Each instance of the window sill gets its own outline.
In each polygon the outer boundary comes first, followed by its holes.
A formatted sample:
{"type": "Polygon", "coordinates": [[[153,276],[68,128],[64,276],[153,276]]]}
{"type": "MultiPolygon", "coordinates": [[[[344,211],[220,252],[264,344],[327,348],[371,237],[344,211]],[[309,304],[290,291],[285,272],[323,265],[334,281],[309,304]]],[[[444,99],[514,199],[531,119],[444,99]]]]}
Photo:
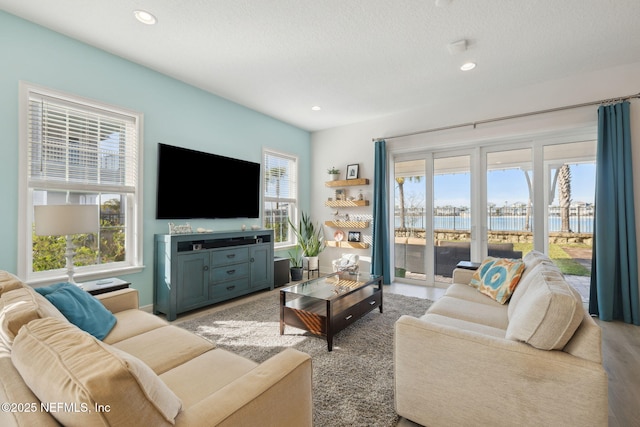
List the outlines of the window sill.
{"type": "MultiPolygon", "coordinates": [[[[82,272],[77,272],[74,276],[74,280],[80,283],[88,281],[95,280],[123,275],[138,273],[144,271],[145,265],[139,266],[125,266],[106,269],[100,269],[82,272]]],[[[64,272],[57,271],[51,274],[44,274],[28,278],[27,283],[31,285],[47,285],[67,281],[68,277],[65,270],[64,272]]]]}

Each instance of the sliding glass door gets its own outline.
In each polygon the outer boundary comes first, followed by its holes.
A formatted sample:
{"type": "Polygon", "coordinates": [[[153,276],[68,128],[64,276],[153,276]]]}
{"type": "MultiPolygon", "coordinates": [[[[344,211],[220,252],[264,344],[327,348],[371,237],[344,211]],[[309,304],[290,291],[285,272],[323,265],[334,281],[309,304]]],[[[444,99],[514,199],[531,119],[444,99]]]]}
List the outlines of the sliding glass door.
{"type": "Polygon", "coordinates": [[[435,281],[441,283],[451,283],[453,270],[460,261],[471,261],[471,232],[472,216],[471,187],[471,154],[450,156],[443,154],[435,156],[433,163],[433,210],[432,210],[435,281]]]}
{"type": "Polygon", "coordinates": [[[532,153],[531,148],[508,150],[486,150],[486,192],[481,196],[486,199],[485,207],[486,218],[484,222],[486,231],[483,242],[486,247],[486,254],[490,256],[508,258],[521,258],[525,249],[532,247],[534,238],[534,216],[533,195],[534,183],[532,153]]]}
{"type": "Polygon", "coordinates": [[[460,260],[480,261],[487,256],[520,258],[533,249],[548,253],[557,264],[571,266],[562,268],[565,274],[589,275],[593,225],[593,200],[595,176],[595,141],[581,134],[573,137],[505,144],[490,144],[452,151],[436,150],[396,156],[394,163],[394,262],[396,279],[413,283],[433,285],[450,283],[453,270],[460,260]]]}

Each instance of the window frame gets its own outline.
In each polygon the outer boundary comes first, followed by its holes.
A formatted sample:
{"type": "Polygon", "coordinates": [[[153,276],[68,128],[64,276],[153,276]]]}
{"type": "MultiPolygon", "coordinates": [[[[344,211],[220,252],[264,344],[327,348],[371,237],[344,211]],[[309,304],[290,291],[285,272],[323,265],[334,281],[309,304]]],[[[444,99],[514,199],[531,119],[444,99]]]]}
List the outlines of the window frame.
{"type": "MultiPolygon", "coordinates": [[[[267,220],[268,218],[266,208],[267,203],[272,202],[287,202],[290,206],[290,216],[295,224],[297,220],[299,200],[299,187],[298,183],[299,171],[299,161],[298,156],[292,154],[266,148],[263,148],[262,157],[262,165],[263,173],[262,180],[263,184],[262,201],[262,210],[263,226],[267,229],[267,220]],[[295,186],[293,193],[295,197],[271,197],[267,195],[267,168],[266,157],[271,156],[281,159],[293,162],[295,166],[293,182],[295,186]]],[[[289,232],[289,227],[287,227],[287,240],[280,242],[274,242],[274,249],[284,249],[292,247],[296,245],[295,235],[289,232]]]]}
{"type": "MultiPolygon", "coordinates": [[[[130,110],[95,100],[48,88],[20,80],[19,85],[19,169],[18,192],[18,275],[30,283],[49,283],[66,279],[66,269],[60,269],[37,272],[33,272],[33,246],[32,235],[33,213],[33,191],[40,189],[30,185],[29,172],[29,102],[32,94],[57,99],[62,103],[71,103],[85,108],[93,113],[97,110],[130,118],[135,122],[136,142],[136,174],[134,180],[134,191],[128,195],[125,210],[125,237],[126,259],[122,261],[80,267],[76,267],[76,279],[83,281],[139,272],[143,270],[143,238],[142,234],[143,214],[143,155],[144,151],[143,124],[144,117],[142,113],[130,110]]],[[[51,186],[51,190],[95,192],[95,186],[75,184],[71,186],[51,186]]]]}

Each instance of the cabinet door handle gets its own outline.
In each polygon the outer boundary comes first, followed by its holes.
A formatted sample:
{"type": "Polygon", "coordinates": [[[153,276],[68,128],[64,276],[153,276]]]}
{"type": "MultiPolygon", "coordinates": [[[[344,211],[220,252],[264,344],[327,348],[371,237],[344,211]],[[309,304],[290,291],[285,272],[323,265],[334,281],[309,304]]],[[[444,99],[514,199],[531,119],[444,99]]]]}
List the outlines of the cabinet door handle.
{"type": "Polygon", "coordinates": [[[344,319],[346,320],[350,320],[353,316],[354,315],[349,315],[344,319]]]}
{"type": "Polygon", "coordinates": [[[376,304],[376,301],[374,300],[372,301],[370,301],[369,304],[372,305],[376,304]]]}
{"type": "Polygon", "coordinates": [[[237,271],[234,269],[230,270],[227,270],[227,274],[231,275],[235,273],[237,271]]]}
{"type": "Polygon", "coordinates": [[[233,290],[235,287],[235,285],[231,285],[233,286],[228,286],[226,289],[229,291],[233,290]]]}
{"type": "Polygon", "coordinates": [[[229,259],[235,258],[236,255],[234,254],[228,254],[227,257],[229,259]]]}
{"type": "Polygon", "coordinates": [[[203,269],[204,271],[208,271],[209,267],[208,266],[204,266],[203,269]]]}
{"type": "Polygon", "coordinates": [[[250,258],[250,262],[253,262],[251,263],[255,262],[255,260],[252,256],[252,258],[250,258]]]}

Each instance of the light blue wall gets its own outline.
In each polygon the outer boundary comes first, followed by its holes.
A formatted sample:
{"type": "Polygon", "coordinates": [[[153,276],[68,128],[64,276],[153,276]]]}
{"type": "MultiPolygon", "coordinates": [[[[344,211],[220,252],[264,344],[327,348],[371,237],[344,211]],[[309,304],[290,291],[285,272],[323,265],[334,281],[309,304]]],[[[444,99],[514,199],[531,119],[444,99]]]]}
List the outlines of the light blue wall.
{"type": "MultiPolygon", "coordinates": [[[[243,159],[260,162],[263,148],[269,148],[298,155],[300,163],[300,207],[308,211],[309,205],[310,136],[307,132],[188,85],[146,68],[0,11],[0,268],[17,274],[18,156],[18,85],[21,80],[144,113],[144,169],[143,176],[144,218],[143,237],[145,270],[141,273],[120,277],[131,282],[140,291],[141,305],[152,303],[153,259],[153,237],[155,233],[167,233],[167,221],[155,221],[157,143],[161,142],[243,159]]],[[[243,223],[250,225],[259,220],[211,220],[190,222],[194,228],[200,226],[217,230],[238,230],[243,223]]],[[[193,183],[202,187],[203,202],[215,199],[215,185],[233,185],[233,174],[227,183],[193,183]]],[[[237,191],[241,198],[242,189],[237,191]]]]}

